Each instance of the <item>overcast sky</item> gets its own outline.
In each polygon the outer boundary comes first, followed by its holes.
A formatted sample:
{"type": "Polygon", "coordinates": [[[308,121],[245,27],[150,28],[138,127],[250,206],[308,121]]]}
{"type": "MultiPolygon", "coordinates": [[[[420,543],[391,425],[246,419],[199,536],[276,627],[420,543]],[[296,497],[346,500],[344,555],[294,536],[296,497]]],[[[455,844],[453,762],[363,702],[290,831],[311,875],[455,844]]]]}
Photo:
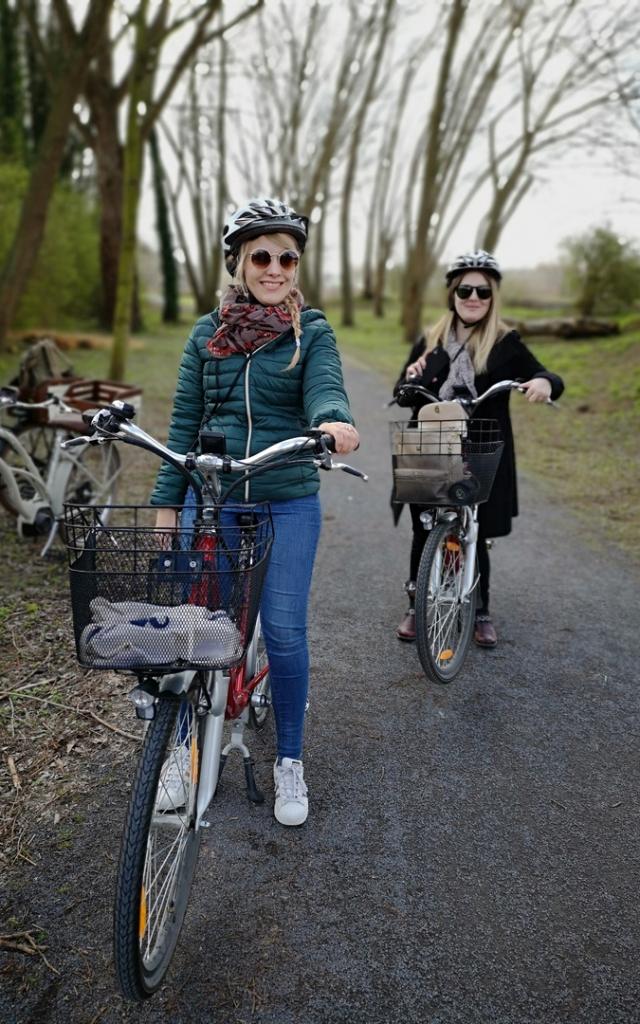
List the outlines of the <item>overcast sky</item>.
{"type": "MultiPolygon", "coordinates": [[[[568,138],[566,150],[554,160],[550,157],[540,178],[525,197],[505,229],[495,252],[505,267],[525,267],[558,260],[562,239],[608,223],[623,237],[640,245],[640,188],[636,180],[612,169],[612,155],[602,148],[596,155],[595,162],[568,138]]],[[[447,261],[458,253],[473,247],[480,217],[486,212],[488,192],[481,192],[447,239],[443,259],[447,261]]],[[[360,189],[362,205],[359,209],[357,199],[353,209],[354,261],[360,263],[365,233],[369,186],[360,189]]],[[[145,242],[156,248],[154,225],[153,197],[147,184],[139,224],[140,232],[145,242]]],[[[412,11],[413,16],[403,27],[400,38],[420,24],[435,5],[426,2],[422,8],[412,0],[399,0],[400,6],[412,11]]],[[[234,105],[251,107],[254,102],[249,82],[237,83],[233,96],[234,105]]],[[[234,197],[240,202],[256,191],[238,179],[231,167],[230,174],[234,197]]],[[[337,250],[336,216],[331,215],[328,223],[327,240],[330,253],[337,250]]],[[[420,110],[430,96],[431,85],[427,84],[423,93],[417,92],[409,109],[420,110]]],[[[243,43],[249,43],[253,31],[243,26],[235,29],[233,35],[244,37],[243,43]]],[[[609,0],[610,7],[627,6],[623,0],[609,0]]],[[[395,254],[396,260],[403,257],[404,245],[400,243],[395,254]]],[[[331,263],[336,262],[330,254],[326,270],[331,277],[331,263]]],[[[477,162],[486,158],[483,147],[478,151],[477,162]]],[[[247,0],[231,0],[238,7],[244,7],[247,0]]],[[[330,0],[329,6],[341,10],[344,6],[330,0]]],[[[586,6],[596,6],[595,0],[584,0],[586,6]]],[[[640,158],[640,137],[636,149],[640,158]]],[[[276,8],[276,0],[266,0],[276,8]]],[[[307,0],[295,0],[302,5],[307,0]]]]}

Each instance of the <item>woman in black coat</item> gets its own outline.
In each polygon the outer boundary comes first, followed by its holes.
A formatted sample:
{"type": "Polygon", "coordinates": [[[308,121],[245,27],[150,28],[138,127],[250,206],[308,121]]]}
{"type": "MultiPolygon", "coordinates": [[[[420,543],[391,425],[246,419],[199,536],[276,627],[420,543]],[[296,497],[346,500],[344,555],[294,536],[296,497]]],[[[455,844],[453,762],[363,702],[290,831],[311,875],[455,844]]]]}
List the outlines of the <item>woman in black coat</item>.
{"type": "MultiPolygon", "coordinates": [[[[399,377],[394,393],[408,380],[422,385],[444,401],[464,393],[477,398],[492,385],[506,379],[519,380],[529,402],[542,402],[559,397],[565,389],[561,378],[545,369],[522,341],[518,333],[506,327],[499,316],[499,285],[502,275],[495,257],[481,250],[458,257],[447,270],[448,311],[428,333],[415,344],[399,377]]],[[[483,403],[481,417],[497,420],[505,444],[489,500],[479,506],[479,532],[477,552],[480,578],[480,591],[474,635],[477,644],[484,647],[495,647],[498,638],[489,613],[490,562],[486,542],[488,538],[507,536],[511,531],[511,521],[518,513],[517,487],[514,442],[509,410],[510,392],[503,392],[483,403]]],[[[407,641],[415,640],[414,596],[417,571],[427,534],[419,518],[424,506],[410,505],[413,529],[409,579],[405,585],[411,605],[397,629],[397,638],[407,641]]],[[[423,402],[419,402],[412,411],[415,418],[423,402]]]]}

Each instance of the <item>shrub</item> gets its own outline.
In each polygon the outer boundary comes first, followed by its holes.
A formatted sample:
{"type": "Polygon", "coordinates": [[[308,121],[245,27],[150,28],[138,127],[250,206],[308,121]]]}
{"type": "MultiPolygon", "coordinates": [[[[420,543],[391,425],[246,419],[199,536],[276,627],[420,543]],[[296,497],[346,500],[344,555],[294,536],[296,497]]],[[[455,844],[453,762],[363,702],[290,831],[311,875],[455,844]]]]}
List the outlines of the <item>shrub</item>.
{"type": "Polygon", "coordinates": [[[584,317],[601,313],[616,313],[628,310],[640,295],[640,253],[631,243],[622,239],[608,226],[594,228],[579,236],[567,239],[561,244],[565,254],[564,266],[568,284],[575,298],[577,308],[584,317]]]}

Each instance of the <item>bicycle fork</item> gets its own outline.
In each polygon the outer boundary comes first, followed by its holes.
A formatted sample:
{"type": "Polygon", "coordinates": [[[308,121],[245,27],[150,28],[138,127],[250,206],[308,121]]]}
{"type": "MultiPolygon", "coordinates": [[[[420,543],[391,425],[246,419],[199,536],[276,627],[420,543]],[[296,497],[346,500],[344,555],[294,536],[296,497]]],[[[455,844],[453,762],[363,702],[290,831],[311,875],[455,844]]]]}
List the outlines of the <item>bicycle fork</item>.
{"type": "Polygon", "coordinates": [[[198,791],[195,827],[197,831],[204,823],[203,817],[215,793],[221,768],[221,760],[222,742],[229,681],[229,676],[221,671],[211,671],[212,683],[210,691],[211,704],[206,713],[202,758],[198,791]]]}
{"type": "Polygon", "coordinates": [[[246,710],[232,722],[230,742],[222,746],[225,717],[230,679],[228,674],[219,670],[212,672],[212,685],[210,691],[211,706],[205,712],[206,716],[197,803],[195,828],[206,827],[204,815],[214,795],[229,754],[236,749],[242,754],[248,798],[253,802],[258,803],[264,802],[264,796],[256,785],[252,758],[249,750],[244,741],[244,730],[247,718],[246,710]]]}
{"type": "Polygon", "coordinates": [[[478,523],[474,516],[469,514],[465,532],[465,560],[461,600],[466,601],[477,584],[476,569],[476,557],[478,533],[478,523]]]}

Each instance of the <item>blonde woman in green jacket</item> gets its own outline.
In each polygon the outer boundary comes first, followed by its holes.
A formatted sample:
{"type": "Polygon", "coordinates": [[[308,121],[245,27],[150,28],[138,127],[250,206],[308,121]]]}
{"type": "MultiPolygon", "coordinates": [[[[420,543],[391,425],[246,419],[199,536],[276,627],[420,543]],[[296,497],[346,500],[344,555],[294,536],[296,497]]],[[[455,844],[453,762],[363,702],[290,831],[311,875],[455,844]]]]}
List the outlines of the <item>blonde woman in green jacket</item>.
{"type": "MultiPolygon", "coordinates": [[[[320,311],[305,308],[297,283],[297,271],[308,237],[308,220],[277,199],[252,199],[233,213],[224,227],[222,240],[226,265],[233,279],[217,310],[197,322],[187,342],[180,367],[168,441],[169,448],[183,454],[195,448],[201,427],[223,431],[228,454],[239,460],[313,426],[333,435],[337,453],[352,452],[360,443],[344,388],[340,358],[332,329],[320,311]]],[[[321,522],[318,470],[309,465],[285,467],[257,475],[239,488],[246,503],[270,501],[275,535],[261,602],[261,622],[269,659],[271,687],[277,734],[277,758],[274,766],[275,818],[283,825],[301,825],[308,816],[308,798],[302,759],[303,730],[309,671],[306,627],[308,596],[321,522]]],[[[157,526],[173,529],[185,497],[185,484],[179,473],[164,463],[151,499],[158,508],[157,526]]]]}

